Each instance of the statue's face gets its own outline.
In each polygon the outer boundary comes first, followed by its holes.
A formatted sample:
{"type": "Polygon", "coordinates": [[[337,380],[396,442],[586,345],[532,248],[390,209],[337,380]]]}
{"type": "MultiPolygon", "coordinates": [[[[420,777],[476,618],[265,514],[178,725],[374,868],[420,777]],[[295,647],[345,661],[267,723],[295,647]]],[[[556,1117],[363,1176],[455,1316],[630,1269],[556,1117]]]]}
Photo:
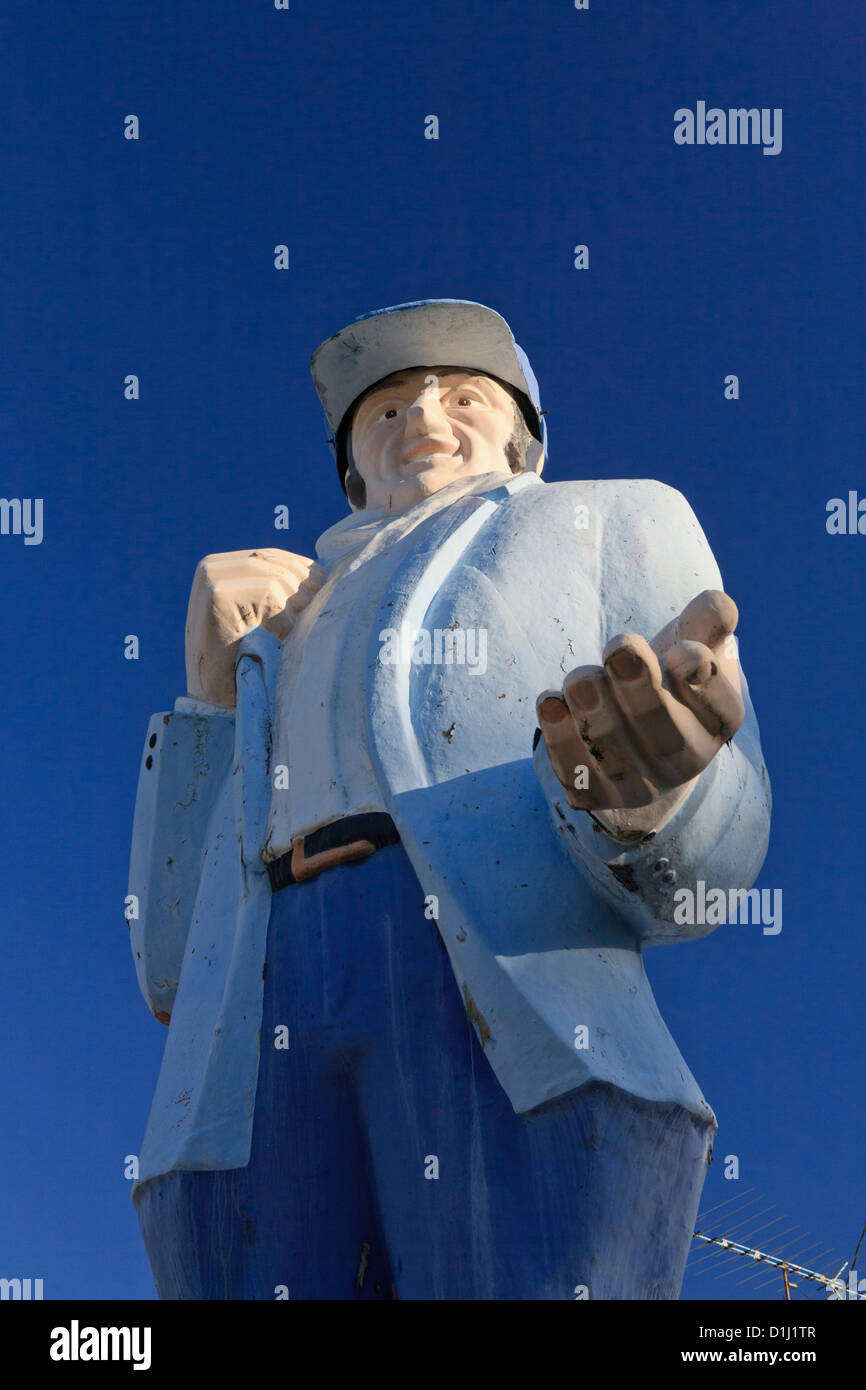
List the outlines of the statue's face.
{"type": "Polygon", "coordinates": [[[466,369],[444,369],[437,375],[426,367],[395,372],[362,400],[355,413],[351,433],[351,445],[355,466],[366,484],[366,508],[383,508],[387,514],[400,512],[459,478],[510,470],[504,450],[514,431],[516,406],[513,397],[492,378],[466,369]]]}

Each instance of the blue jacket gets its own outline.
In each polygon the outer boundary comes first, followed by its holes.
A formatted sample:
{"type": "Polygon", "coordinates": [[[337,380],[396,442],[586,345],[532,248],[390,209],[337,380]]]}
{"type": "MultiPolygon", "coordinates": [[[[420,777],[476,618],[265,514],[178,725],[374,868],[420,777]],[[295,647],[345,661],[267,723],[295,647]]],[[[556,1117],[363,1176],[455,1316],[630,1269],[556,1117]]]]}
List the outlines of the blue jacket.
{"type": "MultiPolygon", "coordinates": [[[[540,742],[533,756],[536,695],[580,664],[597,663],[608,639],[627,629],[652,637],[702,589],[724,587],[706,540],[682,495],[651,480],[544,483],[533,474],[446,490],[420,523],[366,567],[355,632],[365,677],[367,745],[384,805],[394,819],[424,894],[438,898],[438,922],[460,990],[488,1060],[518,1113],[601,1079],[650,1100],[676,1101],[712,1123],[711,1112],[658,1012],[642,963],[642,946],[704,935],[712,928],[678,926],[673,919],[673,892],[683,887],[749,888],[761,868],[768,842],[770,794],[747,687],[745,722],[713,760],[674,817],[650,842],[624,847],[567,804],[540,742]],[[380,633],[405,623],[413,630],[487,629],[486,674],[453,664],[395,665],[380,661],[380,633]],[[575,1029],[586,1027],[589,1047],[575,1046],[575,1029]],[[585,530],[576,525],[578,507],[590,518],[585,530]]],[[[167,1045],[140,1162],[140,1180],[174,1169],[233,1168],[248,1163],[257,1075],[264,960],[270,892],[262,857],[272,799],[270,762],[281,655],[276,641],[258,629],[241,646],[236,719],[180,699],[174,713],[154,716],[145,741],[129,883],[140,909],[129,925],[141,988],[154,1014],[172,1015],[167,1045]]]]}

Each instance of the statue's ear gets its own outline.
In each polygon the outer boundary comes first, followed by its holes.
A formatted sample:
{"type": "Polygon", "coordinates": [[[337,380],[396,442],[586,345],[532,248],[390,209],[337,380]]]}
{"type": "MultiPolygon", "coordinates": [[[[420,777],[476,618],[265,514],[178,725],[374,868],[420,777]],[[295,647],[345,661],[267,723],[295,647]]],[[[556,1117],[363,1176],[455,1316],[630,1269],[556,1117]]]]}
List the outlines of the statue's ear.
{"type": "Polygon", "coordinates": [[[540,475],[543,468],[545,459],[543,446],[539,440],[532,439],[526,450],[526,454],[525,471],[533,471],[540,475]]]}
{"type": "Polygon", "coordinates": [[[355,465],[350,452],[349,457],[350,464],[345,477],[345,489],[350,506],[353,511],[366,510],[366,483],[355,465]]]}

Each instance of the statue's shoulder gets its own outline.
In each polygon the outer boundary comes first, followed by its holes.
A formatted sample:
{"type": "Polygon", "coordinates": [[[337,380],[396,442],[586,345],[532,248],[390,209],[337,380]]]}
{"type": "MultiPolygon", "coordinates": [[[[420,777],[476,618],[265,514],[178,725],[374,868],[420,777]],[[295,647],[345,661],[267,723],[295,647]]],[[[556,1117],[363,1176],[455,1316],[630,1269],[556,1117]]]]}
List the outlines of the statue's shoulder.
{"type": "Polygon", "coordinates": [[[689,505],[682,492],[656,479],[622,479],[583,479],[548,481],[538,479],[539,486],[525,487],[514,493],[510,501],[523,506],[527,505],[554,512],[584,501],[607,511],[621,510],[634,511],[641,509],[663,513],[667,511],[679,511],[689,505]]]}
{"type": "Polygon", "coordinates": [[[556,531],[563,527],[594,530],[600,525],[610,536],[642,533],[648,540],[651,532],[698,525],[691,506],[681,492],[665,483],[651,479],[589,479],[546,482],[538,478],[536,485],[519,487],[508,497],[506,510],[512,517],[520,516],[522,524],[551,527],[556,531]]]}

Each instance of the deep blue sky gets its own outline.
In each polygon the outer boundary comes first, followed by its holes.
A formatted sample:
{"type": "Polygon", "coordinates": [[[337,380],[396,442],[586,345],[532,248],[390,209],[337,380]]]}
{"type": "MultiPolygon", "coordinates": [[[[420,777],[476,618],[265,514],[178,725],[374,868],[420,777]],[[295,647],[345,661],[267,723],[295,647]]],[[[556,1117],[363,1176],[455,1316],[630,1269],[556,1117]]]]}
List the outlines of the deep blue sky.
{"type": "MultiPolygon", "coordinates": [[[[296,0],[282,13],[268,0],[171,0],[115,6],[47,0],[0,16],[2,175],[3,496],[44,498],[43,545],[0,535],[6,720],[0,826],[4,865],[0,1275],[44,1277],[46,1297],[153,1298],[153,1287],[122,1167],[141,1142],[165,1037],[139,997],[122,914],[136,781],[147,718],[184,693],[183,624],[193,568],[203,553],[276,544],[310,555],[317,535],[345,511],[307,364],[318,342],[365,310],[421,297],[463,297],[490,304],[507,318],[539,376],[551,440],[546,479],[656,477],[684,491],[701,520],[741,614],[740,639],[776,800],[772,842],[760,885],[784,890],[784,927],[777,938],[747,926],[722,928],[707,941],[648,954],[660,1008],[721,1123],[705,1207],[751,1187],[848,1259],[864,1218],[862,849],[864,834],[863,625],[865,537],[828,537],[826,500],[866,484],[864,473],[863,68],[866,14],[859,0],[628,0],[576,12],[570,0],[440,0],[437,4],[296,0]],[[783,108],[783,153],[767,158],[758,147],[677,147],[672,113],[697,103],[783,108]],[[276,503],[291,506],[289,535],[271,528],[276,503]],[[574,244],[590,245],[590,270],[572,269],[574,244]],[[141,376],[141,400],[123,400],[123,377],[141,376]],[[273,247],[290,245],[291,270],[273,270],[273,247]],[[740,1156],[740,1184],[721,1175],[727,1153],[740,1156]],[[123,660],[123,637],[140,636],[141,660],[123,660]],[[723,376],[738,373],[742,398],[724,400],[723,376]],[[127,113],[141,118],[139,142],[122,138],[127,113]],[[423,139],[424,117],[439,115],[440,140],[423,139]]],[[[688,1274],[683,1296],[723,1298],[742,1289],[688,1274]]]]}

